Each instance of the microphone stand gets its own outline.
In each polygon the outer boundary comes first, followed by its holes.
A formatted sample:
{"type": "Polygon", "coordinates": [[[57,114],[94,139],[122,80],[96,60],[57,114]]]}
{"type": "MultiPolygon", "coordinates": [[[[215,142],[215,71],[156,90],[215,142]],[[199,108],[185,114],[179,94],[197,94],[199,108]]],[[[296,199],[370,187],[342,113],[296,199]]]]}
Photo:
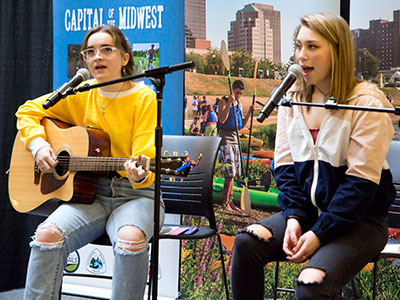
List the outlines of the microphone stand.
{"type": "Polygon", "coordinates": [[[327,109],[331,109],[335,110],[342,109],[354,110],[367,111],[380,112],[393,113],[396,115],[400,115],[400,106],[396,106],[392,109],[393,108],[383,108],[375,107],[359,106],[349,105],[337,104],[335,98],[331,97],[325,104],[319,103],[300,102],[296,102],[286,99],[282,99],[280,103],[278,104],[281,106],[292,107],[293,105],[306,106],[321,107],[327,109]]]}
{"type": "Polygon", "coordinates": [[[155,170],[156,174],[154,197],[155,197],[154,210],[153,239],[151,251],[151,259],[150,280],[150,284],[148,290],[148,295],[152,294],[152,298],[153,300],[157,299],[158,289],[158,272],[159,250],[159,235],[160,205],[161,192],[160,187],[160,180],[161,168],[160,163],[161,159],[162,137],[163,135],[161,121],[161,112],[163,92],[163,88],[165,84],[165,74],[161,74],[156,77],[151,77],[150,80],[156,88],[157,102],[157,123],[155,131],[156,162],[155,170]]]}
{"type": "Polygon", "coordinates": [[[157,299],[158,279],[159,235],[160,227],[159,223],[160,217],[160,201],[161,193],[160,189],[161,161],[162,136],[161,113],[163,92],[163,88],[165,84],[165,74],[193,67],[194,63],[191,61],[184,63],[147,70],[143,73],[96,84],[92,85],[86,84],[77,88],[68,90],[66,94],[75,94],[79,92],[87,91],[91,89],[145,77],[150,79],[150,80],[156,89],[157,101],[157,124],[155,130],[155,146],[156,150],[155,165],[155,180],[154,203],[154,229],[151,256],[150,285],[148,290],[148,294],[152,293],[152,298],[153,300],[157,299]]]}

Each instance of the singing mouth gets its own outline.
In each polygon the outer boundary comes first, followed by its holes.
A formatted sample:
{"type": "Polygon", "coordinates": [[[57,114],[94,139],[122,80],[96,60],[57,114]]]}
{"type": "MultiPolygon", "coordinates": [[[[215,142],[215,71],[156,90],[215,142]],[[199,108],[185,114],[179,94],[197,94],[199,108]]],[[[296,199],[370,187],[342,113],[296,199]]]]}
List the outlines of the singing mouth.
{"type": "Polygon", "coordinates": [[[101,70],[99,71],[104,70],[106,69],[106,66],[100,65],[96,66],[95,65],[95,70],[97,71],[101,70]]]}
{"type": "Polygon", "coordinates": [[[301,66],[303,70],[303,76],[306,76],[310,74],[314,69],[313,67],[305,66],[301,66]]]}

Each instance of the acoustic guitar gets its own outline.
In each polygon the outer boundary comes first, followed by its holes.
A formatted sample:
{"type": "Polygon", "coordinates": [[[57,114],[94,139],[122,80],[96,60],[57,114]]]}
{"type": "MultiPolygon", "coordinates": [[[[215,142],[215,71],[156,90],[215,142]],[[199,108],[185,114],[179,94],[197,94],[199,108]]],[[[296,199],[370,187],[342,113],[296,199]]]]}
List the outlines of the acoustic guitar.
{"type": "MultiPolygon", "coordinates": [[[[112,171],[124,170],[124,163],[128,160],[133,159],[146,170],[155,171],[155,160],[144,157],[132,158],[123,158],[109,157],[110,149],[110,142],[107,133],[100,130],[87,127],[74,126],[52,119],[44,118],[41,123],[45,128],[47,140],[56,152],[58,163],[53,172],[42,172],[34,161],[31,152],[27,150],[21,140],[20,132],[16,135],[12,152],[9,177],[9,195],[12,206],[19,212],[23,212],[40,211],[41,206],[49,205],[48,201],[55,201],[57,207],[60,201],[66,201],[91,204],[95,198],[96,179],[100,175],[112,171]]],[[[161,157],[161,174],[167,174],[175,176],[186,176],[197,163],[190,160],[186,155],[180,156],[175,155],[174,157],[161,157]]]]}

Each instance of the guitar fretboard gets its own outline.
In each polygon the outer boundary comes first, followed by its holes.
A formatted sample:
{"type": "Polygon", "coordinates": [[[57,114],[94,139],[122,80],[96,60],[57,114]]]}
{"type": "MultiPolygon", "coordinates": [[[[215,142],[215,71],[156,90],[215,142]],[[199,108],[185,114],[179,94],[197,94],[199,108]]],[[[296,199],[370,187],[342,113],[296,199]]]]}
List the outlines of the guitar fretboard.
{"type": "MultiPolygon", "coordinates": [[[[74,156],[64,159],[59,157],[59,164],[66,165],[69,171],[112,171],[125,170],[124,165],[125,162],[130,159],[135,161],[141,165],[146,169],[146,163],[147,159],[123,158],[105,157],[93,157],[95,156],[81,157],[74,156]]],[[[154,159],[150,159],[150,164],[154,164],[154,159]]]]}

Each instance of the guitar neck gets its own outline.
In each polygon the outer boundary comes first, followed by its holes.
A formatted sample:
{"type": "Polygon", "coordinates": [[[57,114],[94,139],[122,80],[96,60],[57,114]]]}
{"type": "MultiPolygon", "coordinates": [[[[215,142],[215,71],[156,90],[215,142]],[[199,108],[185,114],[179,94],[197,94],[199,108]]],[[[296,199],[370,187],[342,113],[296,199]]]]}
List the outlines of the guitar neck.
{"type": "MultiPolygon", "coordinates": [[[[82,171],[118,171],[125,170],[124,163],[128,160],[132,160],[140,163],[144,167],[142,168],[148,169],[147,163],[142,163],[142,159],[130,158],[101,157],[97,157],[91,156],[86,157],[70,156],[64,163],[68,163],[68,170],[73,172],[82,171]]],[[[150,162],[150,164],[153,164],[153,159],[145,160],[150,162]]],[[[63,158],[59,158],[59,163],[63,163],[63,158]]]]}

